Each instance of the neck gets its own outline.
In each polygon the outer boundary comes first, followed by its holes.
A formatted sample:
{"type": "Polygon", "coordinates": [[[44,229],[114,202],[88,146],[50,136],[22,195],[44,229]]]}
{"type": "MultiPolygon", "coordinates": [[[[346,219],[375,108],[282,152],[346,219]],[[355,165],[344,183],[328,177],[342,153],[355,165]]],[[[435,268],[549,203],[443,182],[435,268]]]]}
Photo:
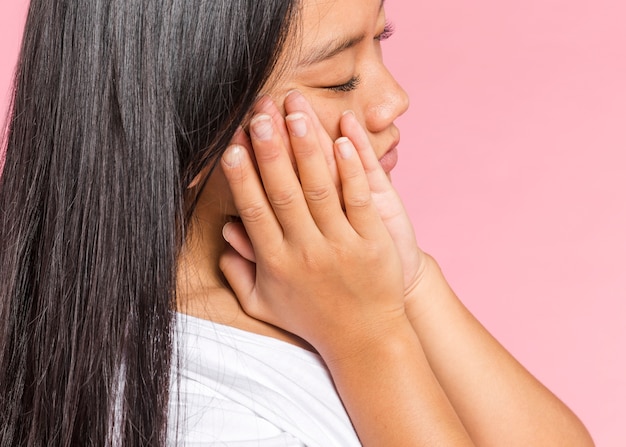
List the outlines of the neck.
{"type": "Polygon", "coordinates": [[[219,309],[225,307],[219,303],[232,294],[219,268],[219,258],[227,246],[221,234],[222,228],[228,218],[218,211],[222,208],[219,203],[209,203],[205,197],[201,197],[191,218],[186,238],[186,242],[179,256],[177,272],[177,311],[207,319],[216,320],[218,316],[214,315],[219,309]]]}
{"type": "Polygon", "coordinates": [[[211,203],[201,197],[191,220],[185,245],[180,253],[177,270],[177,281],[176,306],[178,312],[255,333],[279,339],[312,351],[311,346],[301,339],[276,327],[255,319],[246,314],[219,269],[219,258],[227,246],[222,236],[223,225],[229,220],[228,216],[220,211],[224,209],[221,203],[211,203]]]}

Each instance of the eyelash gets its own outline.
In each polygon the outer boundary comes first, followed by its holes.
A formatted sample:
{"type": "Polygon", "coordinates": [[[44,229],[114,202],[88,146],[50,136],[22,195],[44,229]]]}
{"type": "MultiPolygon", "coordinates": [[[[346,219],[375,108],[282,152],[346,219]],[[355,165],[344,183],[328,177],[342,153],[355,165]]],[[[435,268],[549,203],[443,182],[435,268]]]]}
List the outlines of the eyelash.
{"type": "Polygon", "coordinates": [[[361,81],[360,76],[354,76],[345,83],[340,85],[324,87],[328,90],[335,92],[349,92],[355,90],[360,82],[361,81]]]}
{"type": "MultiPolygon", "coordinates": [[[[328,90],[335,92],[347,92],[354,91],[358,86],[361,80],[360,76],[353,76],[349,81],[345,83],[340,85],[324,87],[328,90]]],[[[394,33],[395,29],[394,25],[390,22],[386,22],[383,31],[378,35],[373,38],[378,41],[383,41],[389,39],[394,33]]]]}

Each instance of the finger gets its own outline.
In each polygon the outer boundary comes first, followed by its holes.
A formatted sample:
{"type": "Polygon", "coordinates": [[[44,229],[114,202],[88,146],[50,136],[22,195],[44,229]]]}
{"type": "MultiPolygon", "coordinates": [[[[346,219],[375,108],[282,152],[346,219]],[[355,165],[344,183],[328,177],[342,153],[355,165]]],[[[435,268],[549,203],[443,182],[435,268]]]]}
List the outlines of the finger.
{"type": "Polygon", "coordinates": [[[256,160],[255,160],[251,142],[249,137],[242,127],[240,125],[236,131],[231,140],[229,144],[232,145],[238,145],[244,147],[247,151],[250,156],[253,163],[256,168],[256,160]]]}
{"type": "Polygon", "coordinates": [[[354,146],[348,138],[342,137],[335,141],[335,150],[339,175],[342,185],[344,202],[348,219],[355,231],[365,238],[370,239],[379,237],[384,229],[380,216],[373,202],[371,193],[365,171],[354,146]]]}
{"type": "Polygon", "coordinates": [[[284,147],[287,148],[287,152],[295,170],[296,168],[295,159],[291,150],[290,149],[290,144],[289,133],[285,124],[284,116],[271,97],[265,95],[259,99],[254,108],[255,114],[266,114],[271,117],[275,127],[282,139],[284,147]]]}
{"type": "Polygon", "coordinates": [[[236,208],[241,219],[246,228],[252,243],[261,242],[265,244],[272,243],[278,244],[283,238],[282,230],[279,223],[267,198],[262,184],[246,149],[238,145],[231,145],[226,150],[221,159],[221,166],[230,188],[236,208]]]}
{"type": "Polygon", "coordinates": [[[267,198],[285,235],[295,236],[303,232],[312,231],[314,224],[301,188],[300,183],[293,168],[280,134],[276,129],[272,118],[266,114],[255,115],[250,124],[250,134],[259,170],[267,198]]]}
{"type": "Polygon", "coordinates": [[[356,118],[353,112],[349,111],[342,116],[340,123],[342,135],[348,137],[353,143],[357,150],[365,171],[369,178],[372,189],[377,191],[392,188],[391,183],[381,166],[373,148],[365,131],[356,118]]]}
{"type": "MultiPolygon", "coordinates": [[[[244,147],[250,155],[252,152],[252,146],[250,140],[241,126],[238,126],[229,143],[229,145],[238,145],[244,147]]],[[[188,188],[194,188],[196,187],[208,179],[210,172],[212,172],[213,165],[208,166],[205,166],[199,174],[195,176],[188,186],[188,188]]]]}
{"type": "Polygon", "coordinates": [[[345,113],[340,122],[342,134],[350,139],[353,143],[360,158],[367,176],[369,185],[374,201],[377,206],[383,220],[388,220],[404,213],[404,208],[401,202],[400,198],[387,175],[382,168],[367,135],[352,112],[345,113]]]}
{"type": "Polygon", "coordinates": [[[324,127],[321,123],[316,113],[310,104],[302,94],[302,93],[296,90],[293,90],[287,94],[284,103],[285,110],[287,114],[302,112],[309,116],[315,133],[316,133],[330,171],[333,182],[337,188],[339,194],[341,197],[341,185],[339,179],[333,147],[333,141],[324,127]]]}
{"type": "Polygon", "coordinates": [[[238,254],[232,247],[228,247],[220,257],[218,265],[243,308],[249,315],[255,314],[258,303],[255,298],[256,268],[255,264],[247,260],[238,254]]]}
{"type": "Polygon", "coordinates": [[[342,222],[346,223],[336,189],[331,177],[330,172],[316,133],[314,131],[310,117],[303,112],[297,112],[287,116],[285,121],[290,132],[292,149],[294,153],[299,172],[301,187],[311,214],[321,232],[327,234],[340,228],[342,222]]]}
{"type": "Polygon", "coordinates": [[[237,253],[250,262],[256,262],[256,257],[253,246],[243,225],[238,222],[230,222],[225,224],[222,230],[222,234],[224,238],[237,253]]]}
{"type": "Polygon", "coordinates": [[[380,165],[365,132],[352,113],[347,113],[342,117],[341,124],[342,133],[354,141],[358,153],[365,169],[372,194],[372,198],[380,216],[388,232],[395,244],[402,260],[405,286],[410,288],[415,283],[421,261],[420,251],[417,245],[414,229],[398,194],[380,165]]]}

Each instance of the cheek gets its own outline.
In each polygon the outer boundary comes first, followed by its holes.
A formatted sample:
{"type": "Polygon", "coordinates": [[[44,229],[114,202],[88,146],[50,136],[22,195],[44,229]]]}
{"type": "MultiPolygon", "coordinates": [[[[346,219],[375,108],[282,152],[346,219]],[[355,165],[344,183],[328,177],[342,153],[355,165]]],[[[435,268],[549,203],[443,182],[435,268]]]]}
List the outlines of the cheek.
{"type": "Polygon", "coordinates": [[[333,141],[341,136],[339,124],[342,114],[350,107],[344,106],[343,101],[335,100],[326,98],[310,97],[309,101],[323,127],[333,141]]]}

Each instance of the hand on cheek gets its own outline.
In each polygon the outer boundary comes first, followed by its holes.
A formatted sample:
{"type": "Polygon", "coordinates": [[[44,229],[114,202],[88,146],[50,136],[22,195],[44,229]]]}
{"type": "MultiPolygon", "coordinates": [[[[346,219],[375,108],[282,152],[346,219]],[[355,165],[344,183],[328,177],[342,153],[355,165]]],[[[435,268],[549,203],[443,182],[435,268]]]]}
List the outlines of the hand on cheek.
{"type": "MultiPolygon", "coordinates": [[[[285,112],[289,115],[296,115],[303,112],[310,120],[310,125],[325,158],[332,180],[336,187],[339,200],[343,205],[343,199],[334,151],[334,143],[321,123],[317,115],[310,104],[299,91],[294,90],[287,95],[284,102],[285,112]]],[[[290,144],[290,135],[284,117],[270,96],[263,96],[255,105],[254,110],[255,114],[265,114],[271,117],[273,123],[282,140],[282,142],[297,174],[298,170],[290,144]]],[[[243,225],[237,222],[227,223],[222,234],[234,250],[247,260],[255,262],[254,249],[243,225]]],[[[230,143],[245,147],[250,155],[254,165],[258,172],[255,156],[250,139],[244,132],[238,132],[230,143]]]]}
{"type": "MultiPolygon", "coordinates": [[[[414,230],[400,198],[381,167],[366,133],[352,112],[345,112],[339,124],[341,133],[353,142],[367,177],[369,189],[375,206],[398,250],[402,264],[405,292],[408,300],[422,279],[428,258],[419,248],[416,242],[414,230]]],[[[311,151],[318,147],[324,155],[333,182],[337,187],[338,196],[343,206],[343,197],[337,164],[336,153],[333,148],[334,144],[307,100],[298,91],[289,93],[285,101],[285,110],[290,114],[285,122],[275,105],[268,96],[257,103],[256,111],[270,116],[296,172],[297,168],[291,146],[290,138],[298,138],[298,123],[302,118],[306,118],[305,126],[309,126],[312,132],[308,139],[311,151]]],[[[239,254],[249,261],[255,262],[254,249],[243,225],[234,223],[224,229],[224,237],[239,254]]],[[[310,171],[313,178],[306,180],[312,184],[316,182],[317,172],[310,171]]],[[[254,154],[248,141],[242,143],[247,145],[249,152],[254,154]]],[[[319,210],[320,216],[325,210],[319,210]]]]}
{"type": "Polygon", "coordinates": [[[324,155],[334,184],[336,185],[339,197],[342,199],[341,190],[341,183],[339,179],[333,146],[333,141],[319,119],[317,114],[313,109],[311,105],[300,92],[294,90],[287,95],[284,102],[284,107],[287,114],[292,114],[300,112],[304,113],[311,118],[312,129],[317,136],[320,146],[324,155]]]}
{"type": "Polygon", "coordinates": [[[249,240],[245,238],[241,228],[232,223],[224,232],[234,248],[221,257],[220,266],[245,311],[250,315],[298,335],[311,343],[323,355],[342,355],[356,346],[337,342],[340,338],[364,341],[380,335],[398,318],[404,317],[401,264],[395,246],[373,203],[366,175],[355,148],[347,138],[340,139],[333,147],[339,176],[343,185],[344,213],[312,117],[302,111],[288,114],[286,124],[290,134],[288,147],[271,116],[265,113],[255,116],[251,122],[250,136],[258,167],[258,174],[247,151],[240,146],[229,147],[223,158],[222,166],[249,240]],[[295,174],[289,154],[291,150],[296,162],[300,178],[295,174]]]}
{"type": "Polygon", "coordinates": [[[354,142],[365,170],[374,203],[399,252],[402,263],[405,291],[407,298],[416,287],[422,278],[425,267],[426,257],[417,244],[413,227],[400,198],[381,166],[370,143],[367,135],[354,115],[349,112],[343,115],[340,124],[342,134],[354,142]]]}

